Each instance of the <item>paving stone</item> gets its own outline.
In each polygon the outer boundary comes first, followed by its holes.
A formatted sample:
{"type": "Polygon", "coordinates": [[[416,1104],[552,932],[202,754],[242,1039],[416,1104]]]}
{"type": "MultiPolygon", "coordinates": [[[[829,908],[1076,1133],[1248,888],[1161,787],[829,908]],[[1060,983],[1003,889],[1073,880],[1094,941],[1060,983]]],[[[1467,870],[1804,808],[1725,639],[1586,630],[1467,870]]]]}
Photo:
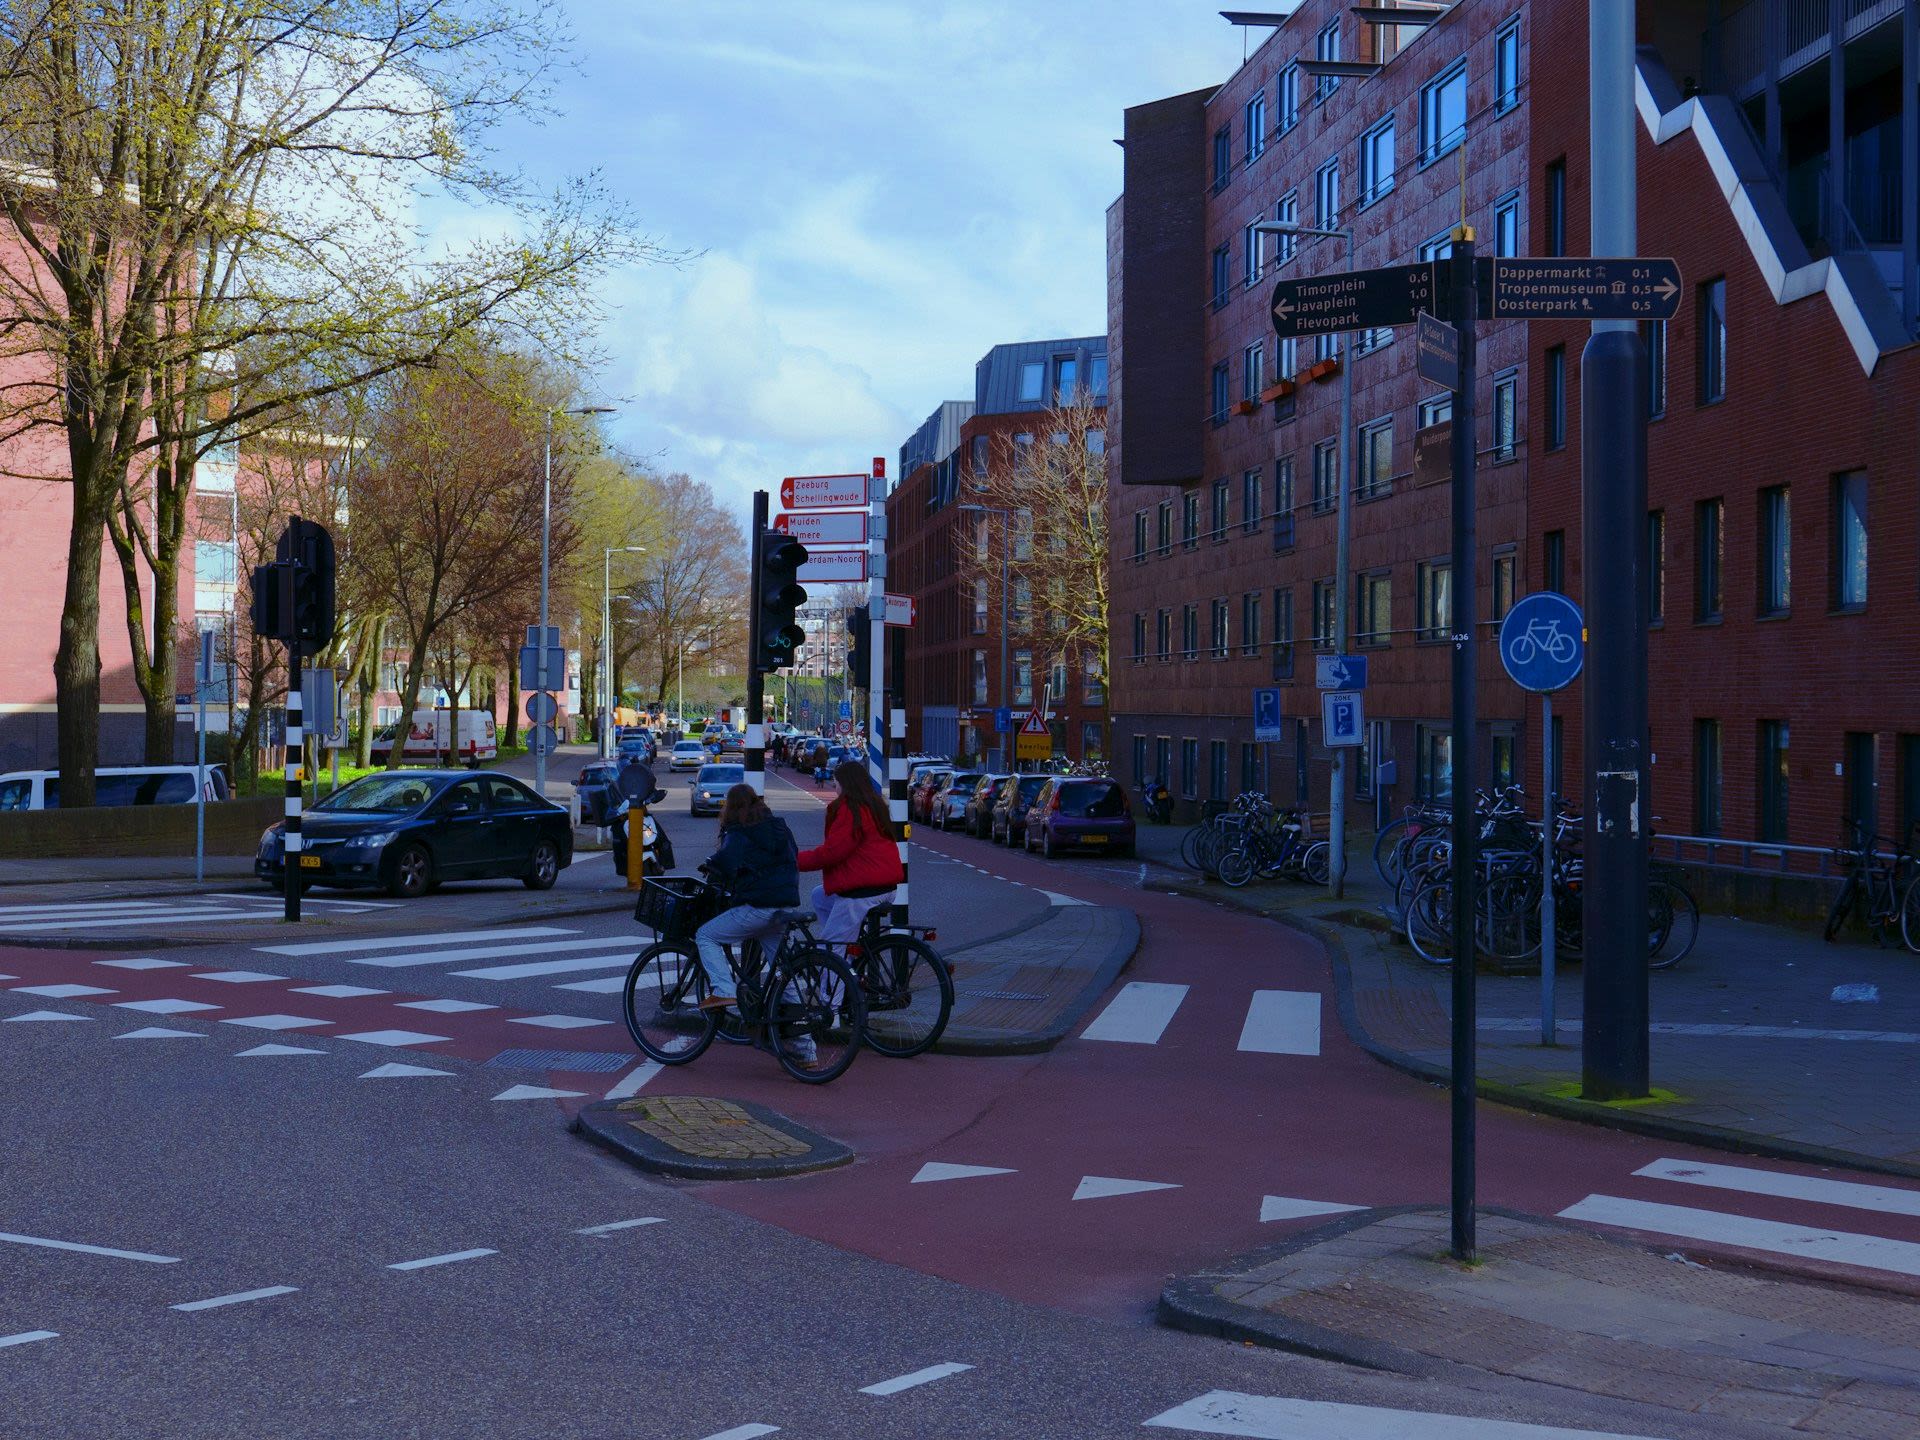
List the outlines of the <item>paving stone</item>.
{"type": "Polygon", "coordinates": [[[1807,1419],[1801,1427],[1817,1435],[1845,1440],[1912,1440],[1916,1432],[1913,1415],[1828,1402],[1807,1419]]]}
{"type": "Polygon", "coordinates": [[[1741,1388],[1724,1391],[1707,1399],[1700,1407],[1701,1413],[1742,1421],[1786,1427],[1796,1426],[1823,1403],[1814,1398],[1741,1388]]]}

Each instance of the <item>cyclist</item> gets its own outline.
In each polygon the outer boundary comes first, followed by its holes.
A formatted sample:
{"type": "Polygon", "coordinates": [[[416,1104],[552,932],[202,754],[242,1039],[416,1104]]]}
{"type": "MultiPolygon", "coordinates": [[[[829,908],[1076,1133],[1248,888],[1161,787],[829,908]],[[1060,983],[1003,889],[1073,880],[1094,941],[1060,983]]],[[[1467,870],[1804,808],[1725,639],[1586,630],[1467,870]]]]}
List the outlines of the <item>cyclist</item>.
{"type": "Polygon", "coordinates": [[[703,1009],[720,1009],[735,1004],[734,978],[723,947],[757,937],[770,954],[781,943],[785,927],[775,919],[780,910],[799,906],[796,843],[786,823],[773,815],[763,798],[745,783],[732,785],[725,797],[720,818],[720,845],[702,868],[726,896],[731,905],[696,930],[695,941],[709,985],[709,996],[700,1003],[703,1009]]]}
{"type": "Polygon", "coordinates": [[[798,854],[799,871],[822,871],[822,884],[814,889],[810,900],[819,919],[819,939],[839,947],[856,939],[868,911],[890,900],[904,875],[887,807],[862,762],[847,759],[835,768],[832,777],[838,793],[827,809],[824,843],[798,854]]]}

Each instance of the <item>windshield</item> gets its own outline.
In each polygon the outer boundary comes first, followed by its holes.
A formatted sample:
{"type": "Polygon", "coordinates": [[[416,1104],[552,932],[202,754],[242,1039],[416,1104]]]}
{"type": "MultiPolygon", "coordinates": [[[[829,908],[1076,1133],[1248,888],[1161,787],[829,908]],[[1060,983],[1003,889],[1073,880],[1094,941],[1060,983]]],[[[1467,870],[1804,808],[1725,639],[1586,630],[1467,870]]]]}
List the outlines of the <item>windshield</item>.
{"type": "Polygon", "coordinates": [[[697,783],[705,785],[735,784],[744,782],[744,767],[735,765],[709,765],[702,768],[697,777],[697,783]]]}
{"type": "Polygon", "coordinates": [[[676,754],[695,754],[704,752],[704,747],[698,741],[680,741],[674,747],[676,754]]]}
{"type": "Polygon", "coordinates": [[[1071,816],[1093,819],[1118,818],[1126,813],[1124,795],[1118,786],[1103,782],[1071,782],[1061,786],[1058,795],[1058,808],[1060,813],[1071,816]]]}
{"type": "Polygon", "coordinates": [[[970,773],[962,772],[954,775],[950,783],[950,788],[955,791],[970,790],[977,785],[982,777],[980,773],[970,773]]]}
{"type": "Polygon", "coordinates": [[[395,775],[367,776],[352,782],[313,807],[317,810],[357,812],[381,812],[404,813],[419,809],[437,792],[434,784],[417,776],[395,775]]]}
{"type": "Polygon", "coordinates": [[[1029,775],[1021,778],[1019,786],[1019,796],[1022,801],[1030,803],[1047,783],[1050,777],[1043,775],[1029,775]]]}

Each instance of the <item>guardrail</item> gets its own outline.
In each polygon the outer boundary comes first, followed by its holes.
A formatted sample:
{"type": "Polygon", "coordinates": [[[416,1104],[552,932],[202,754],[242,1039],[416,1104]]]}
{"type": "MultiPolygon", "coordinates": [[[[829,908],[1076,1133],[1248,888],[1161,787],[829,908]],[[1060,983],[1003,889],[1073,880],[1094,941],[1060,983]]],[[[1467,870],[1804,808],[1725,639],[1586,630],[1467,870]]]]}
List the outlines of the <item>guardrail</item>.
{"type": "MultiPolygon", "coordinates": [[[[1751,873],[1840,878],[1844,871],[1833,847],[1816,847],[1726,838],[1659,834],[1653,838],[1653,854],[1680,863],[1696,863],[1751,873]]],[[[1876,858],[1891,860],[1892,855],[1876,851],[1876,858]]]]}

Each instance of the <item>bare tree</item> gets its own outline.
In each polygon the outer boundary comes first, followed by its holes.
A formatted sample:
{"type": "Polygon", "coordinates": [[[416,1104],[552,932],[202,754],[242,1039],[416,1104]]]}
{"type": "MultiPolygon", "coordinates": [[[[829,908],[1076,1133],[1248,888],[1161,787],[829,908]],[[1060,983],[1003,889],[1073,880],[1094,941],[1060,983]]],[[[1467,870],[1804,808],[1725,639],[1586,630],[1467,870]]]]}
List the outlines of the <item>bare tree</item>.
{"type": "Polygon", "coordinates": [[[656,546],[640,559],[640,579],[625,592],[634,602],[633,646],[625,654],[646,653],[654,661],[656,701],[671,696],[681,650],[708,669],[716,664],[737,668],[745,659],[748,541],[736,519],[716,502],[710,487],[683,474],[671,474],[657,482],[656,546]]]}

